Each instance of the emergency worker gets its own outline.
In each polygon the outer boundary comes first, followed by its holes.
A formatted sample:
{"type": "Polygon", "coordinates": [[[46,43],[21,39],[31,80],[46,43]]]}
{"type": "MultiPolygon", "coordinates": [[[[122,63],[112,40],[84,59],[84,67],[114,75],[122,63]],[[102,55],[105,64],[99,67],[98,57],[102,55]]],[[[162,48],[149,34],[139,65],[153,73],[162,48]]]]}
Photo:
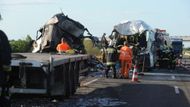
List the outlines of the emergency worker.
{"type": "Polygon", "coordinates": [[[106,50],[106,62],[107,68],[105,74],[108,79],[108,73],[111,68],[112,68],[113,72],[113,77],[116,78],[116,70],[115,66],[117,59],[118,61],[118,55],[116,47],[115,49],[112,42],[111,41],[107,49],[106,50]]]}
{"type": "Polygon", "coordinates": [[[58,44],[56,48],[59,53],[65,53],[66,51],[71,49],[67,42],[66,42],[64,38],[61,38],[61,42],[62,43],[58,44]]]}
{"type": "Polygon", "coordinates": [[[129,78],[129,70],[131,69],[132,63],[132,55],[133,57],[131,48],[128,47],[128,44],[126,40],[124,43],[124,45],[125,46],[121,47],[120,52],[119,59],[121,63],[121,76],[124,78],[129,78]]]}
{"type": "Polygon", "coordinates": [[[169,57],[169,61],[170,69],[175,69],[176,65],[176,57],[173,49],[171,47],[169,57]]]}
{"type": "Polygon", "coordinates": [[[120,50],[126,40],[125,38],[121,36],[121,37],[117,39],[116,45],[118,50],[120,50]]]}
{"type": "Polygon", "coordinates": [[[6,35],[3,31],[0,30],[0,86],[2,90],[1,89],[0,96],[0,107],[9,107],[9,105],[8,100],[4,97],[7,97],[9,94],[9,76],[11,69],[11,65],[10,67],[11,61],[11,49],[8,39],[6,35]]]}
{"type": "Polygon", "coordinates": [[[101,45],[102,49],[101,50],[101,54],[102,58],[101,58],[103,63],[107,63],[106,62],[105,52],[109,44],[108,45],[108,41],[107,41],[105,36],[107,35],[104,33],[101,39],[101,45]]]}

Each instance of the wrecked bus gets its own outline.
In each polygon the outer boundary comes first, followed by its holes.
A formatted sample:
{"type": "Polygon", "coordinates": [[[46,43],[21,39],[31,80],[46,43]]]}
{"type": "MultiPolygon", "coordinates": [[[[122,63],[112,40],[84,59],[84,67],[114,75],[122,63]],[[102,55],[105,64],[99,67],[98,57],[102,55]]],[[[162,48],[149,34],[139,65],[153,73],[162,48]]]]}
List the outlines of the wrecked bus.
{"type": "Polygon", "coordinates": [[[155,46],[154,41],[155,34],[152,28],[143,21],[141,20],[135,20],[133,21],[125,21],[118,24],[114,26],[114,29],[111,35],[113,39],[113,40],[117,42],[115,42],[116,46],[121,45],[123,45],[123,43],[119,43],[120,39],[124,37],[128,41],[129,45],[133,46],[132,50],[133,50],[133,60],[134,64],[136,60],[137,63],[138,61],[142,68],[143,65],[143,68],[149,69],[154,67],[156,61],[155,56],[155,46]]]}

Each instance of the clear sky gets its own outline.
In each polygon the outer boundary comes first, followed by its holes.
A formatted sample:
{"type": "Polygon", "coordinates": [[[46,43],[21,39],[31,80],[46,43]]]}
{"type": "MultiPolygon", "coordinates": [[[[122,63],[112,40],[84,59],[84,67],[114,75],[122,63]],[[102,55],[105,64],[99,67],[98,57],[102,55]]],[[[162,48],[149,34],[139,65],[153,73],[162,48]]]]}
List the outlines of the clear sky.
{"type": "Polygon", "coordinates": [[[124,20],[142,20],[144,21],[153,28],[159,28],[166,29],[171,36],[176,35],[190,35],[190,0],[0,0],[0,12],[3,19],[0,23],[0,29],[4,30],[8,36],[9,39],[20,39],[24,38],[27,34],[31,35],[34,40],[36,36],[36,32],[39,28],[45,24],[45,22],[55,14],[61,12],[61,9],[67,15],[73,19],[81,22],[84,26],[88,28],[91,33],[95,36],[100,36],[104,33],[110,34],[113,28],[113,26],[124,20]]]}

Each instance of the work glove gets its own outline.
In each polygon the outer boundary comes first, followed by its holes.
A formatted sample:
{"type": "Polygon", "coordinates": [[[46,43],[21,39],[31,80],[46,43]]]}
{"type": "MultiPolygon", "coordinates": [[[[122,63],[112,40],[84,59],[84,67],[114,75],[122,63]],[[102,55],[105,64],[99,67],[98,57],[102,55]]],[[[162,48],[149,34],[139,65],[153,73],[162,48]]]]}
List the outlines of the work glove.
{"type": "Polygon", "coordinates": [[[3,71],[10,72],[12,69],[10,65],[4,65],[2,66],[3,70],[3,71]]]}

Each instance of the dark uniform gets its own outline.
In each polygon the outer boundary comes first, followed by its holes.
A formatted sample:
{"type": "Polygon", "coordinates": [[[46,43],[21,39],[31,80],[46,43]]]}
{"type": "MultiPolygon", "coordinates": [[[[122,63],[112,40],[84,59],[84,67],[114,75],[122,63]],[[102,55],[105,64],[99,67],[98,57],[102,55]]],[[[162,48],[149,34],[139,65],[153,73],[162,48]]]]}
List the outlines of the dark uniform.
{"type": "Polygon", "coordinates": [[[106,50],[108,46],[108,40],[107,42],[105,35],[107,34],[104,33],[101,39],[101,46],[102,48],[103,46],[101,55],[102,57],[102,62],[105,63],[106,62],[105,53],[106,50]]]}
{"type": "Polygon", "coordinates": [[[5,107],[9,106],[4,104],[6,104],[5,99],[3,99],[5,95],[6,96],[8,94],[9,88],[8,79],[8,75],[11,70],[10,64],[11,62],[11,49],[8,39],[6,35],[3,31],[0,30],[0,86],[2,89],[1,93],[0,94],[1,94],[1,98],[0,107],[5,107]]]}
{"type": "Polygon", "coordinates": [[[116,78],[116,71],[115,66],[117,59],[118,61],[118,56],[117,49],[112,46],[108,46],[108,48],[106,50],[106,61],[107,69],[105,73],[107,78],[108,76],[108,72],[112,67],[113,71],[114,75],[113,73],[114,78],[116,78]]]}
{"type": "Polygon", "coordinates": [[[170,69],[175,69],[176,65],[176,57],[174,52],[172,48],[169,56],[170,61],[169,59],[170,65],[170,69]]]}

